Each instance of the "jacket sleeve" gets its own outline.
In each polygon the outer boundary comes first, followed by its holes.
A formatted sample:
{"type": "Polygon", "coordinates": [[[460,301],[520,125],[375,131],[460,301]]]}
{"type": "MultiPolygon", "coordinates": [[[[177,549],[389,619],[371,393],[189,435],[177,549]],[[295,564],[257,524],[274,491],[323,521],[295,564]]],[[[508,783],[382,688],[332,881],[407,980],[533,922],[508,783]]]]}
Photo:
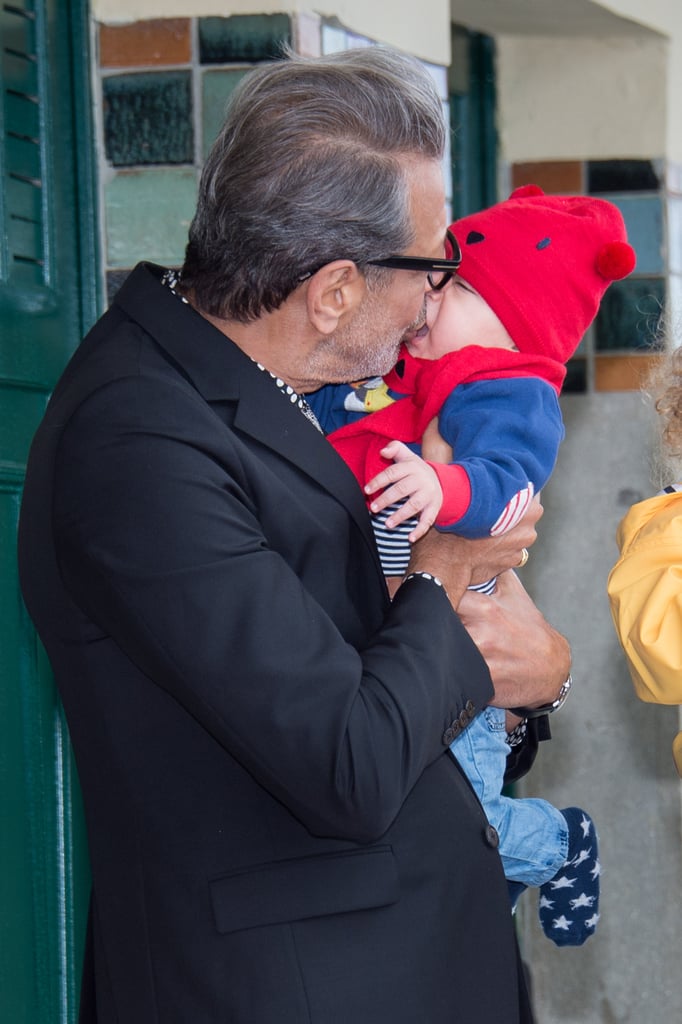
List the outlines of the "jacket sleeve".
{"type": "Polygon", "coordinates": [[[449,507],[458,517],[454,519],[445,507],[438,517],[438,528],[450,530],[466,537],[481,537],[489,535],[506,509],[517,496],[528,490],[537,493],[546,483],[553,470],[565,431],[555,389],[538,377],[488,379],[458,386],[443,406],[439,418],[439,432],[453,449],[454,463],[453,472],[466,474],[471,492],[468,507],[462,514],[456,501],[449,507]]]}
{"type": "Polygon", "coordinates": [[[347,512],[329,495],[271,452],[249,443],[219,421],[201,397],[163,383],[132,380],[104,389],[78,410],[63,434],[58,461],[54,527],[64,582],[73,600],[94,620],[92,642],[112,640],[153,685],[160,686],[315,834],[368,841],[384,833],[424,769],[446,751],[444,733],[468,705],[480,709],[493,693],[487,668],[440,588],[419,578],[404,585],[393,604],[375,605],[371,630],[349,597],[342,533],[352,531],[347,512]],[[307,495],[318,503],[309,509],[307,495]]]}
{"type": "Polygon", "coordinates": [[[655,498],[635,506],[620,525],[618,537],[621,554],[609,576],[607,589],[615,630],[626,655],[635,690],[640,700],[662,704],[682,704],[682,495],[678,494],[672,503],[655,498]],[[658,510],[633,535],[631,523],[647,507],[658,510]]]}

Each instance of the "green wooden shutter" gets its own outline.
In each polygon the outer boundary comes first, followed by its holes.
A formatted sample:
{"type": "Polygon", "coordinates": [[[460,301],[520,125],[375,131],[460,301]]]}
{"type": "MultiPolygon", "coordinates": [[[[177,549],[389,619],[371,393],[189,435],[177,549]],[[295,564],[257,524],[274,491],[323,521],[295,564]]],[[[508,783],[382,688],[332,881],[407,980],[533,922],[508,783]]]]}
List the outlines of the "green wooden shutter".
{"type": "Polygon", "coordinates": [[[453,215],[455,219],[497,202],[497,136],[495,124],[496,97],[494,59],[494,41],[491,37],[452,26],[452,61],[449,73],[449,94],[452,135],[453,215]]]}
{"type": "Polygon", "coordinates": [[[94,310],[95,290],[94,229],[90,161],[86,4],[64,0],[8,0],[0,10],[0,385],[0,1020],[13,1024],[58,1024],[76,1021],[84,918],[89,884],[78,787],[65,723],[46,660],[20,598],[16,562],[16,532],[26,455],[52,387],[94,310]]]}

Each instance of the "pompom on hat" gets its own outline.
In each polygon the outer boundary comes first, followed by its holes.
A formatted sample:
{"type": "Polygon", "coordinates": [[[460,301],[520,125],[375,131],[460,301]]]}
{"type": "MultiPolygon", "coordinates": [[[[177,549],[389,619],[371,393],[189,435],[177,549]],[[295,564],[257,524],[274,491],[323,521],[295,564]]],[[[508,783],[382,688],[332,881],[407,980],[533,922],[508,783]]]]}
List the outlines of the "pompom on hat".
{"type": "Polygon", "coordinates": [[[496,313],[520,351],[547,356],[565,363],[574,353],[596,315],[604,293],[612,281],[622,279],[634,269],[636,258],[633,248],[628,243],[623,218],[617,207],[608,201],[587,196],[547,196],[539,186],[526,185],[516,189],[507,200],[456,221],[450,228],[461,246],[462,260],[459,276],[472,286],[496,313]]]}

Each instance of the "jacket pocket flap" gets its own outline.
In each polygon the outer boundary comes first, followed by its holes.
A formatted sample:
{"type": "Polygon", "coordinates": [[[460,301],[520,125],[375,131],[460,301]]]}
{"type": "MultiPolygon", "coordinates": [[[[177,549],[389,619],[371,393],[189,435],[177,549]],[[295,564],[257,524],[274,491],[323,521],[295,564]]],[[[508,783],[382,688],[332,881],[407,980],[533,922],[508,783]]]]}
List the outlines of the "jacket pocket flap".
{"type": "Polygon", "coordinates": [[[397,902],[399,895],[398,872],[391,847],[376,847],[369,850],[353,851],[274,862],[253,867],[210,881],[211,897],[217,930],[224,934],[243,929],[384,906],[397,902]]]}

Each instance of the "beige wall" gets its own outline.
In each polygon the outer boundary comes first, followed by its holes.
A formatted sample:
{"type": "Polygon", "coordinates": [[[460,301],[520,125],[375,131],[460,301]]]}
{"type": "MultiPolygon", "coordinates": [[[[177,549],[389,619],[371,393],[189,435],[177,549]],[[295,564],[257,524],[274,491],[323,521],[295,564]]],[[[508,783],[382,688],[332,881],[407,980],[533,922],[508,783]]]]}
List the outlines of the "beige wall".
{"type": "MultiPolygon", "coordinates": [[[[589,155],[593,158],[662,156],[679,163],[682,159],[682,121],[675,98],[682,95],[682,4],[677,0],[612,0],[608,3],[591,2],[592,17],[581,0],[581,37],[556,36],[552,39],[531,36],[499,37],[501,118],[505,159],[514,160],[519,151],[529,151],[528,159],[589,155]],[[590,32],[590,21],[601,27],[603,12],[627,19],[621,36],[590,32]],[[556,110],[556,116],[540,119],[531,102],[537,85],[545,107],[556,110]],[[552,74],[553,67],[560,69],[561,74],[552,74]],[[639,35],[630,34],[639,27],[639,35]]],[[[522,10],[537,5],[538,0],[512,0],[522,10]]],[[[543,9],[550,9],[557,0],[540,0],[543,9]]],[[[523,23],[528,29],[531,21],[526,18],[523,23]]]]}
{"type": "Polygon", "coordinates": [[[499,62],[498,87],[500,100],[499,123],[505,160],[530,159],[640,157],[665,157],[679,163],[682,159],[682,124],[674,98],[682,94],[682,4],[677,0],[570,0],[450,0],[451,20],[496,37],[499,62]]]}
{"type": "Polygon", "coordinates": [[[95,20],[110,23],[134,21],[141,19],[214,15],[223,17],[234,14],[297,13],[314,11],[318,15],[337,18],[346,29],[407,51],[435,64],[448,65],[450,61],[449,0],[427,0],[427,13],[423,4],[397,2],[393,0],[327,0],[314,5],[288,0],[167,0],[91,0],[91,13],[95,20]]]}
{"type": "Polygon", "coordinates": [[[679,0],[623,0],[609,0],[609,2],[601,2],[595,0],[595,5],[664,33],[667,34],[674,30],[675,26],[680,27],[681,17],[679,0]]]}
{"type": "Polygon", "coordinates": [[[665,100],[668,45],[663,37],[647,35],[642,37],[598,38],[498,37],[497,42],[498,125],[500,133],[502,159],[509,162],[554,159],[649,158],[663,156],[667,149],[665,100]]]}

